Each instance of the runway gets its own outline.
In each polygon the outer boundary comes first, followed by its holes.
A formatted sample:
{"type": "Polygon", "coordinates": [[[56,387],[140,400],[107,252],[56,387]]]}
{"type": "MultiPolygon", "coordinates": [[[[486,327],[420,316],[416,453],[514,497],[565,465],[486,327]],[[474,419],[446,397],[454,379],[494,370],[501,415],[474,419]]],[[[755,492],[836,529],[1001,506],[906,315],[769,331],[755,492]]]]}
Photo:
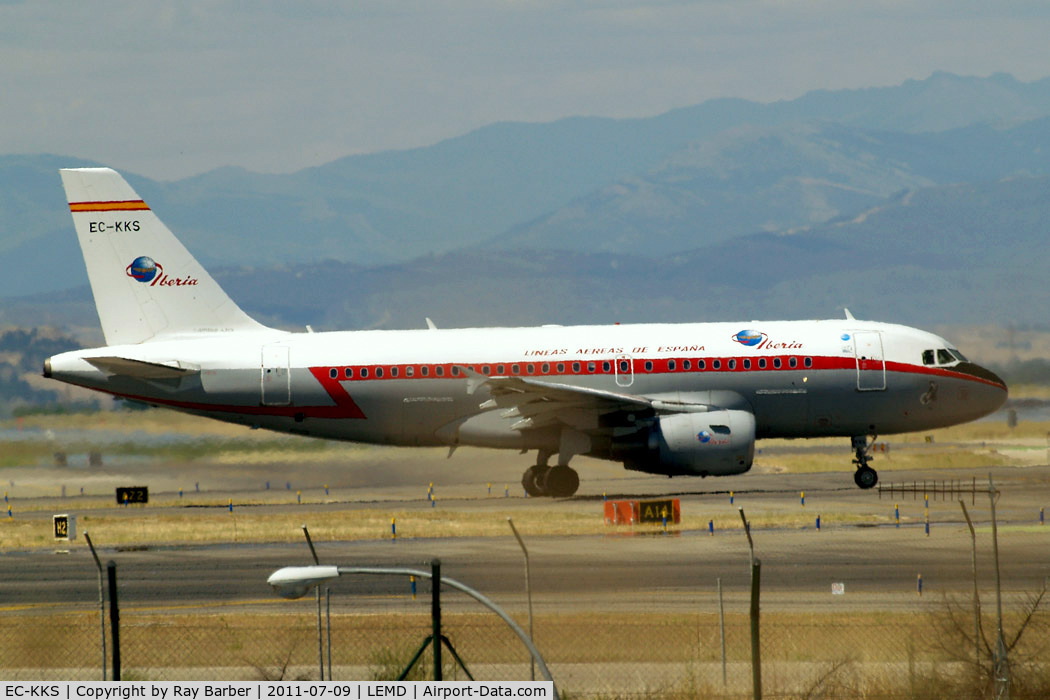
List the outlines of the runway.
{"type": "MultiPolygon", "coordinates": [[[[723,490],[681,495],[683,510],[733,514],[741,504],[754,513],[800,510],[796,488],[808,484],[807,507],[814,518],[822,509],[872,514],[870,521],[853,524],[824,520],[821,528],[753,528],[755,552],[761,563],[763,597],[781,606],[819,601],[839,609],[901,608],[918,602],[916,578],[922,574],[925,596],[967,592],[972,584],[970,535],[956,501],[933,501],[931,534],[914,520],[898,528],[885,519],[894,503],[840,484],[828,474],[799,476],[751,475],[727,484],[744,487],[730,505],[723,490]],[[831,597],[831,583],[844,583],[847,595],[831,597]]],[[[688,531],[677,534],[628,534],[611,525],[606,534],[579,536],[525,536],[529,548],[534,601],[550,613],[602,607],[607,601],[622,610],[687,610],[711,601],[719,577],[730,600],[746,594],[749,586],[749,551],[742,527],[715,532],[688,531]]],[[[253,606],[292,611],[297,604],[279,600],[265,583],[268,574],[283,566],[313,563],[305,540],[298,544],[178,546],[144,545],[127,551],[103,547],[99,553],[103,564],[112,559],[118,566],[120,600],[126,610],[154,611],[253,606]]],[[[434,557],[441,558],[443,575],[461,580],[515,610],[524,604],[524,558],[509,529],[504,537],[426,538],[315,543],[322,564],[425,568],[434,557]]],[[[82,540],[60,555],[50,549],[0,554],[0,613],[43,614],[58,607],[93,608],[98,600],[98,571],[82,540]]],[[[1039,589],[1050,572],[1050,526],[1039,527],[1035,514],[1047,495],[1049,469],[995,469],[999,489],[1000,567],[1005,590],[1018,594],[1039,589]]],[[[404,606],[409,594],[408,581],[387,577],[345,577],[331,584],[334,605],[362,610],[404,606]]],[[[967,503],[978,526],[979,585],[986,590],[993,585],[988,497],[982,494],[967,503]]],[[[486,509],[498,520],[526,508],[549,507],[549,501],[519,499],[450,499],[441,506],[456,511],[486,509]]],[[[371,507],[366,503],[311,505],[311,517],[337,517],[349,508],[371,507]]],[[[580,499],[560,506],[587,510],[600,518],[601,499],[580,499]]],[[[901,505],[914,517],[922,502],[904,501],[901,505]]],[[[669,493],[676,485],[701,483],[663,480],[669,493]]],[[[256,508],[278,510],[291,506],[275,505],[256,508]]]]}

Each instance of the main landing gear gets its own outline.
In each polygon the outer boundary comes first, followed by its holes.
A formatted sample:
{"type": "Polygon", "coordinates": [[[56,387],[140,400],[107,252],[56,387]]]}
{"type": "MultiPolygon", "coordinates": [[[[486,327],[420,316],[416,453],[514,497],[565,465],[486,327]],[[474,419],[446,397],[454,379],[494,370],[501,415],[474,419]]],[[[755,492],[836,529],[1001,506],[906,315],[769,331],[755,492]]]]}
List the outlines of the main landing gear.
{"type": "Polygon", "coordinates": [[[551,467],[546,464],[551,454],[540,452],[537,464],[528,468],[524,473],[522,479],[522,484],[527,494],[532,497],[548,496],[558,498],[564,498],[572,496],[577,490],[579,485],[579,477],[576,471],[566,465],[559,465],[551,467]]]}
{"type": "Polygon", "coordinates": [[[853,436],[850,441],[855,452],[855,457],[852,462],[857,466],[854,478],[856,485],[862,489],[872,489],[878,482],[877,471],[868,465],[872,459],[869,454],[871,448],[874,444],[876,436],[872,436],[871,443],[866,436],[853,436]]]}

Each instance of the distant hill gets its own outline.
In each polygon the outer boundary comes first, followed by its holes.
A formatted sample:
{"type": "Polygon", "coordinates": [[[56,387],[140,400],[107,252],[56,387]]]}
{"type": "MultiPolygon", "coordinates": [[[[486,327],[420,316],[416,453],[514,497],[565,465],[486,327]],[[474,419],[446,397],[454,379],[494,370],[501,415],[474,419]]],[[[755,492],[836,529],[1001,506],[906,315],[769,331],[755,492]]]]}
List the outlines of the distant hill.
{"type": "MultiPolygon", "coordinates": [[[[814,92],[794,100],[763,104],[741,100],[716,100],[645,119],[570,118],[547,124],[498,123],[430,147],[343,158],[323,166],[285,175],[260,175],[229,167],[175,182],[158,182],[126,173],[131,183],[206,265],[250,268],[330,260],[368,265],[405,263],[428,253],[440,254],[479,246],[575,248],[580,251],[665,254],[700,248],[743,235],[811,226],[835,217],[850,217],[898,191],[951,182],[986,181],[1014,175],[1046,174],[1050,78],[1025,84],[1003,74],[979,79],[938,73],[927,79],[886,88],[814,92]]],[[[60,290],[86,282],[56,169],[91,164],[59,155],[0,156],[0,298],[60,290]]]]}
{"type": "MultiPolygon", "coordinates": [[[[214,274],[245,311],[272,325],[298,329],[309,323],[317,330],[423,327],[425,315],[445,327],[513,325],[838,317],[846,306],[859,317],[931,327],[946,324],[990,324],[1050,327],[1050,286],[1046,282],[1050,252],[1050,176],[1020,176],[996,181],[933,186],[900,193],[857,215],[788,233],[757,233],[662,257],[588,251],[471,249],[420,257],[405,263],[366,267],[335,261],[264,268],[219,268],[214,274]]],[[[96,324],[90,293],[85,288],[8,300],[0,309],[0,324],[43,322],[82,327],[96,324]]]]}
{"type": "Polygon", "coordinates": [[[67,335],[52,329],[33,328],[29,330],[16,328],[0,329],[0,415],[6,415],[13,409],[27,404],[39,405],[84,400],[81,391],[42,379],[41,374],[43,360],[49,356],[81,347],[79,343],[67,335]]]}
{"type": "Polygon", "coordinates": [[[1008,129],[979,125],[926,134],[874,131],[833,124],[812,124],[771,128],[741,127],[689,145],[648,173],[619,180],[564,207],[494,238],[489,244],[507,248],[595,250],[614,252],[645,250],[647,255],[666,255],[735,238],[748,233],[788,231],[859,213],[897,192],[938,184],[991,181],[1018,174],[1050,174],[1050,119],[1040,118],[1008,129]]]}

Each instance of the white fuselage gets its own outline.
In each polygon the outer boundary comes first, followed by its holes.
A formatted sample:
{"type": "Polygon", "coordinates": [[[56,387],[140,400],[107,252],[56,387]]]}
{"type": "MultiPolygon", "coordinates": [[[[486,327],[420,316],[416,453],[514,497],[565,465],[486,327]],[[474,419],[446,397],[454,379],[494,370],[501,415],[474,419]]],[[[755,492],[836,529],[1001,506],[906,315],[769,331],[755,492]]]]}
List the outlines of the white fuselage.
{"type": "Polygon", "coordinates": [[[1005,384],[991,373],[965,361],[924,364],[923,353],[950,347],[944,339],[909,327],[851,320],[396,331],[370,331],[300,334],[266,331],[166,340],[67,353],[51,358],[49,376],[119,396],[253,426],[336,439],[400,445],[466,444],[521,449],[552,447],[550,435],[518,429],[495,408],[481,408],[487,397],[485,382],[478,377],[476,391],[468,391],[469,375],[513,376],[699,406],[750,411],[755,415],[756,437],[854,436],[924,430],[972,420],[1001,407],[1006,395],[1005,384]],[[179,379],[146,379],[100,371],[83,358],[110,356],[161,364],[177,363],[194,371],[179,379]]]}

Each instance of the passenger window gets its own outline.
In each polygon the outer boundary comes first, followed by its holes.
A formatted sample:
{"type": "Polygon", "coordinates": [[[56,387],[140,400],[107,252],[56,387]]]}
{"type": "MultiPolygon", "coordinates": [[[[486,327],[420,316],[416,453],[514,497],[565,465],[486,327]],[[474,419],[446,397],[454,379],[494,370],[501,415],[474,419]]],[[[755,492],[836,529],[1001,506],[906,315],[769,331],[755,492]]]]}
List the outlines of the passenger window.
{"type": "Polygon", "coordinates": [[[511,370],[512,374],[517,375],[520,373],[520,367],[518,364],[514,364],[511,366],[511,370]]]}
{"type": "Polygon", "coordinates": [[[644,366],[646,372],[651,372],[653,369],[653,362],[651,361],[645,361],[644,366]]]}
{"type": "Polygon", "coordinates": [[[780,369],[782,366],[782,362],[781,358],[778,357],[773,359],[773,367],[776,369],[780,369]]]}
{"type": "Polygon", "coordinates": [[[611,363],[608,361],[603,361],[602,366],[602,371],[608,374],[611,370],[611,363]]]}
{"type": "Polygon", "coordinates": [[[376,378],[381,378],[384,376],[384,372],[382,367],[377,367],[375,370],[375,374],[376,378]]]}
{"type": "Polygon", "coordinates": [[[796,357],[792,357],[790,358],[789,359],[789,367],[793,369],[797,367],[797,359],[796,357]]]}
{"type": "Polygon", "coordinates": [[[668,360],[667,365],[668,372],[669,371],[675,371],[676,367],[676,361],[672,359],[673,360],[668,360]]]}
{"type": "Polygon", "coordinates": [[[955,362],[955,359],[948,350],[944,349],[937,349],[937,364],[949,364],[955,362]]]}
{"type": "Polygon", "coordinates": [[[490,366],[486,365],[482,367],[482,373],[486,375],[490,375],[490,366]]]}
{"type": "Polygon", "coordinates": [[[549,373],[550,369],[550,364],[548,363],[543,363],[541,366],[541,374],[545,374],[549,373]]]}
{"type": "Polygon", "coordinates": [[[344,370],[344,374],[345,378],[349,379],[353,377],[353,372],[352,368],[347,368],[344,370]]]}
{"type": "Polygon", "coordinates": [[[392,367],[390,371],[391,375],[391,377],[398,377],[399,375],[399,369],[396,367],[392,367]]]}
{"type": "Polygon", "coordinates": [[[760,369],[766,369],[767,367],[767,362],[766,358],[759,358],[758,363],[759,370],[760,369]]]}
{"type": "Polygon", "coordinates": [[[728,360],[728,369],[731,370],[735,370],[736,368],[736,361],[735,359],[732,359],[728,360]]]}
{"type": "Polygon", "coordinates": [[[452,366],[451,371],[452,376],[458,376],[459,374],[459,370],[458,366],[452,366]]]}
{"type": "Polygon", "coordinates": [[[596,363],[594,362],[588,362],[587,367],[588,374],[589,373],[594,373],[596,370],[596,363]]]}
{"type": "Polygon", "coordinates": [[[406,369],[406,377],[413,377],[414,375],[414,367],[412,366],[407,366],[406,369]]]}
{"type": "Polygon", "coordinates": [[[619,363],[619,371],[622,375],[622,373],[626,373],[630,370],[629,364],[627,360],[621,360],[619,363]]]}
{"type": "Polygon", "coordinates": [[[498,364],[496,370],[498,375],[505,375],[505,366],[501,364],[499,366],[498,364]]]}
{"type": "Polygon", "coordinates": [[[421,371],[421,375],[425,377],[429,375],[429,367],[424,365],[425,366],[421,366],[420,371],[421,371]]]}
{"type": "Polygon", "coordinates": [[[572,363],[572,369],[573,373],[579,373],[581,369],[581,366],[579,362],[576,362],[572,363]]]}
{"type": "Polygon", "coordinates": [[[336,368],[332,368],[331,370],[330,368],[330,378],[333,379],[337,379],[338,377],[338,371],[336,368]]]}
{"type": "Polygon", "coordinates": [[[436,376],[443,376],[444,374],[444,370],[443,366],[436,366],[435,370],[436,376]]]}
{"type": "Polygon", "coordinates": [[[526,368],[527,374],[531,375],[534,374],[535,370],[535,366],[532,364],[527,364],[526,368]]]}
{"type": "Polygon", "coordinates": [[[716,359],[712,361],[712,369],[717,370],[721,369],[721,361],[717,359],[716,359]]]}
{"type": "Polygon", "coordinates": [[[557,363],[557,373],[562,374],[560,373],[564,373],[565,369],[565,364],[563,363],[557,363]]]}
{"type": "Polygon", "coordinates": [[[368,370],[367,368],[363,368],[360,370],[360,374],[361,378],[367,378],[369,374],[368,370]]]}
{"type": "Polygon", "coordinates": [[[691,364],[690,360],[683,360],[683,371],[689,371],[691,368],[691,364]]]}
{"type": "Polygon", "coordinates": [[[702,370],[706,369],[706,361],[702,359],[698,359],[700,360],[697,360],[697,370],[702,370]]]}
{"type": "Polygon", "coordinates": [[[748,370],[752,369],[751,368],[751,361],[748,357],[743,360],[743,369],[748,370]]]}
{"type": "Polygon", "coordinates": [[[806,357],[804,360],[804,366],[807,368],[811,368],[813,365],[813,359],[810,357],[806,357]]]}

